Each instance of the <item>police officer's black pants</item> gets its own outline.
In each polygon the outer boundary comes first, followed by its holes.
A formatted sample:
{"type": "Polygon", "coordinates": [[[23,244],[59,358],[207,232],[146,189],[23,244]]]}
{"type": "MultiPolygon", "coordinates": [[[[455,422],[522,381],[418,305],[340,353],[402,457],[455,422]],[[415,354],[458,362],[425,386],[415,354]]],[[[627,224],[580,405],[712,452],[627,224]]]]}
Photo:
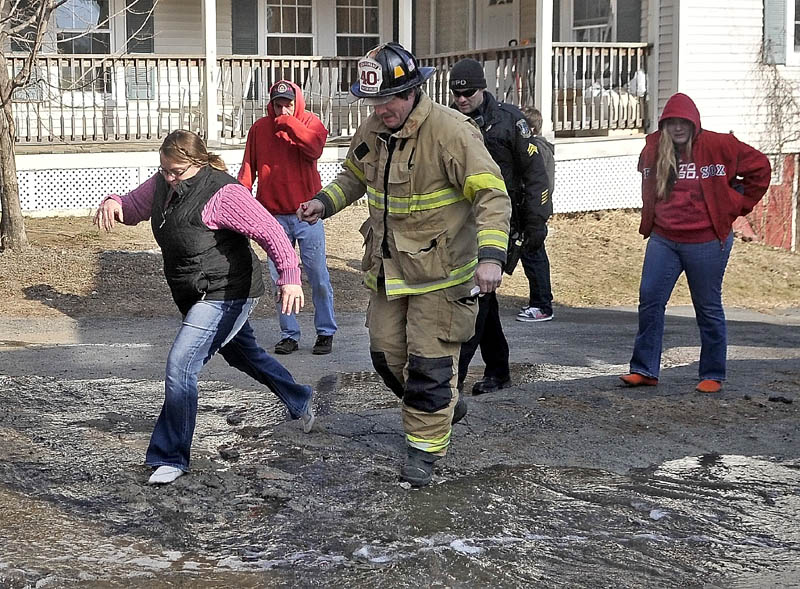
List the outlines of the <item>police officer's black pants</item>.
{"type": "Polygon", "coordinates": [[[492,377],[504,381],[510,378],[509,357],[509,347],[502,328],[499,311],[499,305],[495,293],[488,293],[478,298],[479,305],[475,328],[475,333],[472,338],[462,345],[459,358],[459,370],[458,381],[461,386],[466,378],[469,365],[479,346],[485,364],[484,377],[492,377]]]}

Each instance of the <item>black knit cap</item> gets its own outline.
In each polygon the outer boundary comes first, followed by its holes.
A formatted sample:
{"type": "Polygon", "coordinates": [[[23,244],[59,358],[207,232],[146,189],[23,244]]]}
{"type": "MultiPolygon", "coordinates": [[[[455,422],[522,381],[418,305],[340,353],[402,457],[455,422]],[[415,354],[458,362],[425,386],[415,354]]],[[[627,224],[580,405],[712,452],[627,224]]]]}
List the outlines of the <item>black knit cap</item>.
{"type": "Polygon", "coordinates": [[[450,78],[449,83],[450,89],[456,90],[467,89],[483,89],[487,87],[483,67],[479,62],[473,59],[467,58],[461,60],[454,65],[450,71],[450,78]]]}

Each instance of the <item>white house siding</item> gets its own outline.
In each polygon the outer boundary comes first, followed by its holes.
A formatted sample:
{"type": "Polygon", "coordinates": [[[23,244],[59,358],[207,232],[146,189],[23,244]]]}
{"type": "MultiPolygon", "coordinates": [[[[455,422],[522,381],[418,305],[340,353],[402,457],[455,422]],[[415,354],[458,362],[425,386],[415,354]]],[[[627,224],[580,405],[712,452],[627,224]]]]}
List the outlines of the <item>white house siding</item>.
{"type": "Polygon", "coordinates": [[[202,8],[200,0],[167,0],[157,3],[154,14],[154,27],[155,31],[154,48],[155,54],[201,55],[204,51],[204,42],[202,18],[202,8]]]}
{"type": "Polygon", "coordinates": [[[763,4],[761,0],[727,0],[723,3],[710,0],[684,0],[681,5],[678,89],[692,97],[700,110],[703,127],[721,132],[733,131],[742,141],[759,144],[759,130],[763,125],[763,115],[759,114],[758,101],[763,94],[756,71],[760,59],[763,25],[763,4]]]}
{"type": "Polygon", "coordinates": [[[232,44],[232,0],[217,0],[216,4],[217,18],[217,51],[218,55],[230,55],[233,53],[232,44]]]}
{"type": "MultiPolygon", "coordinates": [[[[733,131],[741,140],[770,151],[779,141],[780,131],[768,128],[768,86],[764,77],[769,67],[761,63],[761,50],[763,39],[763,0],[727,0],[723,3],[707,0],[683,0],[680,17],[681,39],[679,89],[694,99],[700,111],[704,128],[722,132],[733,131]]],[[[777,66],[782,76],[794,82],[795,88],[800,87],[800,67],[777,66]]]]}
{"type": "Polygon", "coordinates": [[[667,99],[676,91],[678,70],[676,61],[677,43],[677,21],[678,13],[677,4],[678,0],[659,0],[658,14],[657,65],[657,90],[656,94],[657,106],[657,112],[660,113],[667,99]]]}

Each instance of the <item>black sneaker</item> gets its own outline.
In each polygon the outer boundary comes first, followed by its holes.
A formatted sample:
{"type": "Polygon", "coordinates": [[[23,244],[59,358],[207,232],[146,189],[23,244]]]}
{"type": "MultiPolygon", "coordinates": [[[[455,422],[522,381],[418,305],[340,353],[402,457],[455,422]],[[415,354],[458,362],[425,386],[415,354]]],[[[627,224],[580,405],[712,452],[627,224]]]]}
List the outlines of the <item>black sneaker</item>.
{"type": "Polygon", "coordinates": [[[483,379],[475,383],[472,390],[473,396],[495,392],[498,390],[511,386],[511,379],[509,378],[502,380],[495,377],[484,377],[483,379]]]}
{"type": "Polygon", "coordinates": [[[296,340],[287,337],[279,341],[275,346],[274,351],[276,354],[287,355],[293,352],[298,350],[298,343],[296,340]]]}
{"type": "Polygon", "coordinates": [[[333,335],[319,335],[316,340],[314,347],[313,345],[312,353],[315,355],[323,355],[331,353],[332,347],[333,335]]]}

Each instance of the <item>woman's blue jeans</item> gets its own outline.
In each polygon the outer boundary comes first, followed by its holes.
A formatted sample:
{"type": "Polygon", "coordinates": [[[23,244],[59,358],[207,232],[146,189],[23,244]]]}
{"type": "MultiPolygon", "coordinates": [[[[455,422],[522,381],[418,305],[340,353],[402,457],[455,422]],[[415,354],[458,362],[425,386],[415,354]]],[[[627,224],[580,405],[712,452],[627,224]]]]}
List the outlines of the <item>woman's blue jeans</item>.
{"type": "Polygon", "coordinates": [[[188,470],[191,445],[196,422],[198,399],[197,380],[202,368],[218,350],[228,364],[244,372],[273,391],[287,407],[292,418],[298,418],[304,414],[312,396],[312,387],[296,383],[290,373],[276,360],[267,354],[257,343],[248,318],[258,299],[250,298],[224,301],[202,300],[192,306],[184,319],[168,355],[165,385],[165,400],[150,441],[146,456],[146,464],[155,467],[166,465],[188,470]]]}
{"type": "Polygon", "coordinates": [[[630,366],[630,372],[655,378],[659,378],[666,305],[681,272],[685,272],[693,303],[701,340],[699,378],[723,381],[726,376],[727,335],[726,322],[722,301],[722,282],[733,241],[732,232],[723,243],[717,240],[703,243],[680,243],[671,241],[653,233],[648,240],[641,278],[638,315],[639,325],[630,366]]]}
{"type": "MultiPolygon", "coordinates": [[[[295,214],[290,215],[275,215],[276,220],[280,223],[293,246],[298,243],[303,269],[310,283],[314,308],[314,324],[317,335],[332,336],[338,330],[334,315],[334,306],[333,293],[327,263],[324,226],[321,221],[311,224],[299,220],[295,214]]],[[[281,313],[281,302],[277,301],[276,307],[281,333],[281,339],[290,338],[299,342],[301,333],[300,326],[294,313],[286,314],[281,313]]],[[[270,259],[269,268],[274,283],[278,280],[278,273],[274,264],[270,259]]]]}

